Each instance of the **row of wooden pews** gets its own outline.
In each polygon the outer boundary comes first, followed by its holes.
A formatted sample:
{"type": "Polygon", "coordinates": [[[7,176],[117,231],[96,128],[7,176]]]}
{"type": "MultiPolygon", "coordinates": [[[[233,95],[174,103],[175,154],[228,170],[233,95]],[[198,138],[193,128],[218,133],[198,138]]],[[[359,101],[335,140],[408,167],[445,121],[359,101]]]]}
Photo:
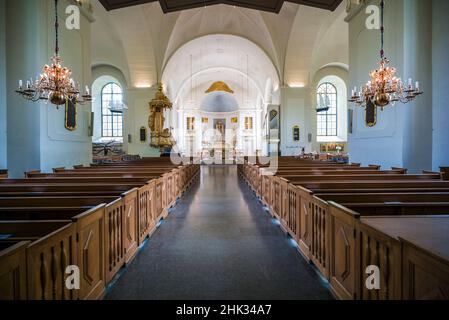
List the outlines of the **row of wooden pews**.
{"type": "Polygon", "coordinates": [[[299,250],[306,259],[315,265],[322,275],[329,281],[331,290],[338,299],[449,299],[449,192],[448,169],[443,167],[441,173],[427,172],[417,175],[407,174],[407,170],[400,168],[381,170],[380,166],[374,165],[363,167],[359,164],[345,164],[290,158],[280,158],[276,173],[263,165],[246,163],[239,166],[239,174],[257,194],[275,217],[279,219],[282,227],[298,244],[299,250]],[[371,281],[372,266],[378,267],[380,272],[380,290],[370,290],[366,282],[371,281]]]}
{"type": "Polygon", "coordinates": [[[195,165],[174,166],[167,158],[154,158],[107,165],[77,166],[73,169],[55,168],[53,174],[46,174],[36,171],[26,173],[27,179],[0,179],[0,300],[9,299],[65,300],[82,299],[101,299],[107,286],[122,267],[131,262],[141,244],[152,234],[160,220],[167,216],[167,210],[175,204],[178,197],[198,180],[200,167],[195,165]],[[65,286],[67,266],[77,266],[80,271],[80,290],[70,290],[65,286]]]}

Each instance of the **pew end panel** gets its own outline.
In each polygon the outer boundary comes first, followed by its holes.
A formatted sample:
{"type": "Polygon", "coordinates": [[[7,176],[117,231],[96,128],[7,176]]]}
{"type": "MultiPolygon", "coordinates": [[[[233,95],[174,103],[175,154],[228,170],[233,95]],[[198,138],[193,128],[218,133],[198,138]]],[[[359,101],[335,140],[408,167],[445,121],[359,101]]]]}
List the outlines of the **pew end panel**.
{"type": "Polygon", "coordinates": [[[312,237],[312,204],[311,200],[313,197],[313,193],[309,190],[302,187],[291,184],[292,188],[296,188],[299,195],[299,202],[297,206],[299,205],[299,210],[298,212],[300,216],[298,220],[299,228],[299,240],[298,244],[301,252],[306,259],[310,262],[311,247],[312,237]]]}
{"type": "Polygon", "coordinates": [[[0,300],[27,300],[27,286],[26,253],[26,249],[31,242],[27,241],[23,241],[11,246],[8,248],[0,252],[0,300]]]}
{"type": "Polygon", "coordinates": [[[442,167],[440,168],[443,180],[448,181],[449,181],[449,167],[442,167]]]}
{"type": "Polygon", "coordinates": [[[106,287],[105,270],[105,208],[106,204],[102,204],[88,211],[73,218],[73,222],[76,224],[77,240],[78,248],[77,252],[81,278],[79,295],[79,299],[84,300],[96,300],[102,298],[106,287]]]}
{"type": "Polygon", "coordinates": [[[408,169],[405,168],[393,167],[392,166],[391,170],[396,171],[397,171],[402,174],[404,174],[404,175],[408,173],[408,169]]]}
{"type": "Polygon", "coordinates": [[[134,257],[137,252],[139,244],[138,216],[138,190],[139,189],[135,188],[123,194],[124,222],[123,228],[124,234],[124,247],[126,256],[125,259],[125,263],[129,263],[134,257]]]}
{"type": "Polygon", "coordinates": [[[406,240],[399,238],[402,244],[402,255],[403,259],[402,264],[402,299],[407,300],[447,300],[449,297],[449,261],[447,256],[444,258],[441,256],[425,250],[406,240]]]}
{"type": "Polygon", "coordinates": [[[155,183],[156,182],[152,181],[146,185],[142,187],[138,190],[139,207],[138,222],[138,226],[139,244],[140,246],[151,233],[155,227],[154,204],[154,197],[155,183]]]}
{"type": "Polygon", "coordinates": [[[364,223],[360,215],[353,211],[333,202],[329,202],[331,210],[330,243],[331,258],[330,279],[331,290],[339,299],[350,300],[354,299],[363,300],[392,300],[401,299],[401,245],[399,240],[384,233],[371,226],[364,223]],[[369,290],[366,285],[369,275],[367,271],[370,266],[378,267],[380,272],[380,290],[369,290]]]}
{"type": "Polygon", "coordinates": [[[24,173],[24,175],[26,179],[34,177],[32,176],[34,175],[43,173],[40,171],[42,170],[31,170],[33,171],[28,171],[24,173]]]}
{"type": "Polygon", "coordinates": [[[8,179],[8,170],[0,170],[0,179],[8,179]]]}
{"type": "Polygon", "coordinates": [[[356,223],[359,218],[359,214],[351,210],[345,208],[333,202],[329,202],[329,211],[330,219],[329,232],[330,244],[329,248],[330,252],[330,273],[329,275],[331,291],[336,297],[342,300],[351,300],[356,299],[357,276],[356,269],[356,257],[358,256],[356,248],[356,223]]]}
{"type": "Polygon", "coordinates": [[[311,211],[311,216],[310,220],[312,225],[311,228],[311,236],[310,255],[312,263],[314,264],[325,278],[329,280],[329,204],[314,195],[310,201],[311,211]]]}
{"type": "Polygon", "coordinates": [[[106,251],[106,283],[110,282],[125,262],[124,241],[124,232],[123,228],[124,222],[124,214],[125,210],[122,198],[117,200],[107,205],[105,209],[105,217],[106,251]]]}
{"type": "Polygon", "coordinates": [[[66,286],[66,268],[71,265],[78,266],[76,251],[76,225],[72,223],[33,243],[27,248],[27,268],[28,290],[28,300],[76,300],[79,293],[75,290],[69,290],[66,286]]]}

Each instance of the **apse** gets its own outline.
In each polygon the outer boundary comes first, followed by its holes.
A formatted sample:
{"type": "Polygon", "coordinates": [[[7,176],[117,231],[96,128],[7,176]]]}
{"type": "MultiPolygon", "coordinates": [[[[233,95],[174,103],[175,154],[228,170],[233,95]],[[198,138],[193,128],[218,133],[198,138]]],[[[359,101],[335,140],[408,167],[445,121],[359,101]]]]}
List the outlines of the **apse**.
{"type": "Polygon", "coordinates": [[[202,102],[201,107],[202,112],[218,113],[223,113],[236,112],[239,108],[237,100],[229,93],[225,92],[220,92],[216,91],[218,92],[213,92],[206,95],[202,102]]]}

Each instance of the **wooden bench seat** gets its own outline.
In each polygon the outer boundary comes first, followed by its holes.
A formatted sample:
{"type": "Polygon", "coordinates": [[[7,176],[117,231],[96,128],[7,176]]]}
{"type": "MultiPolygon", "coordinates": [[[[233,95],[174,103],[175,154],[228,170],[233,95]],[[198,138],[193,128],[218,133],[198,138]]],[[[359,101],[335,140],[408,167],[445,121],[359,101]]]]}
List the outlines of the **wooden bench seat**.
{"type": "Polygon", "coordinates": [[[47,196],[43,197],[0,197],[0,208],[16,208],[39,207],[70,207],[91,206],[95,206],[102,203],[110,203],[116,200],[121,197],[113,196],[102,196],[98,197],[94,196],[70,197],[52,197],[47,196]]]}
{"type": "Polygon", "coordinates": [[[71,220],[31,220],[9,221],[0,220],[0,236],[1,238],[0,242],[4,240],[9,241],[34,241],[55,231],[71,223],[71,220]]]}
{"type": "MultiPolygon", "coordinates": [[[[402,253],[398,257],[398,263],[393,265],[391,272],[401,274],[401,287],[395,288],[391,292],[398,292],[398,298],[405,300],[436,300],[447,299],[449,292],[449,216],[432,216],[426,217],[415,216],[411,217],[361,217],[358,229],[361,237],[369,237],[373,229],[376,234],[380,233],[392,242],[399,243],[398,250],[402,253]]],[[[372,299],[390,298],[386,287],[378,292],[362,290],[360,297],[367,300],[372,299]]],[[[364,247],[365,252],[370,248],[364,247]]],[[[363,262],[361,266],[366,268],[363,262]]],[[[373,245],[377,245],[374,241],[373,245]]]]}
{"type": "Polygon", "coordinates": [[[299,162],[289,168],[287,163],[295,163],[291,159],[285,162],[281,158],[277,176],[263,175],[264,167],[247,164],[239,166],[239,173],[268,206],[272,214],[281,220],[281,225],[298,243],[299,249],[304,256],[316,265],[321,274],[329,280],[334,294],[341,299],[421,299],[426,297],[439,298],[447,297],[448,267],[447,256],[442,255],[441,251],[447,252],[447,227],[437,228],[433,239],[444,239],[440,244],[443,250],[438,251],[438,246],[431,242],[418,243],[426,235],[417,232],[418,237],[411,240],[401,239],[401,232],[394,236],[386,231],[393,226],[388,226],[383,229],[373,221],[380,221],[386,225],[391,221],[409,221],[408,216],[419,215],[410,227],[401,226],[408,231],[428,229],[439,220],[444,225],[449,213],[449,184],[443,179],[445,173],[425,172],[421,175],[406,175],[407,170],[400,168],[380,171],[380,166],[373,165],[361,170],[344,167],[338,170],[338,165],[328,165],[329,169],[321,162],[312,163],[305,165],[299,162]],[[379,265],[381,270],[382,284],[380,291],[368,291],[364,286],[367,276],[364,268],[371,265],[379,265]],[[404,263],[422,268],[427,273],[415,279],[416,273],[404,269],[404,263]],[[427,285],[427,281],[435,285],[444,284],[442,288],[435,290],[427,285]],[[401,260],[406,252],[414,252],[405,262],[401,260]],[[432,218],[434,222],[427,226],[427,220],[432,218]],[[435,278],[430,277],[436,272],[435,278]]]}
{"type": "MultiPolygon", "coordinates": [[[[55,169],[56,174],[44,174],[45,178],[15,179],[8,179],[0,181],[0,220],[4,220],[5,224],[18,223],[23,225],[28,222],[38,224],[50,220],[69,224],[48,234],[35,236],[28,235],[29,242],[17,242],[23,238],[17,237],[3,240],[0,255],[0,282],[9,285],[0,287],[0,297],[7,299],[96,299],[101,298],[107,285],[121,268],[132,260],[139,246],[153,231],[158,221],[166,215],[166,209],[172,205],[178,195],[198,179],[200,167],[191,165],[181,166],[166,165],[165,159],[157,168],[149,160],[142,163],[103,167],[97,170],[77,166],[79,173],[69,172],[63,168],[55,169]],[[79,266],[82,276],[81,291],[69,291],[64,288],[62,280],[65,274],[64,265],[58,265],[56,279],[50,267],[55,259],[79,266]],[[130,168],[132,173],[140,176],[133,178],[123,177],[130,168]],[[45,282],[41,276],[45,273],[45,282]],[[1,267],[8,266],[7,270],[1,267]]],[[[32,175],[43,175],[36,171],[29,174],[32,175]]],[[[27,231],[23,228],[18,228],[24,231],[24,237],[27,231]]]]}
{"type": "Polygon", "coordinates": [[[7,179],[8,177],[8,170],[0,170],[0,179],[7,179]]]}
{"type": "Polygon", "coordinates": [[[425,214],[417,216],[410,215],[400,216],[364,216],[339,204],[330,201],[330,236],[329,240],[330,270],[330,282],[332,291],[341,299],[443,299],[449,280],[449,259],[447,243],[449,235],[449,216],[442,215],[436,216],[425,214]],[[365,285],[367,275],[365,271],[369,265],[378,266],[381,272],[381,291],[368,290],[365,285]],[[417,268],[421,269],[419,273],[412,272],[417,268]],[[347,269],[346,275],[342,272],[347,269]]]}
{"type": "Polygon", "coordinates": [[[283,176],[283,178],[294,184],[301,184],[302,181],[308,182],[317,181],[344,181],[348,183],[355,181],[382,180],[387,181],[396,180],[400,181],[417,180],[433,180],[440,181],[442,177],[438,174],[422,174],[416,175],[394,174],[385,174],[351,175],[319,175],[309,174],[311,175],[295,176],[283,176]]]}

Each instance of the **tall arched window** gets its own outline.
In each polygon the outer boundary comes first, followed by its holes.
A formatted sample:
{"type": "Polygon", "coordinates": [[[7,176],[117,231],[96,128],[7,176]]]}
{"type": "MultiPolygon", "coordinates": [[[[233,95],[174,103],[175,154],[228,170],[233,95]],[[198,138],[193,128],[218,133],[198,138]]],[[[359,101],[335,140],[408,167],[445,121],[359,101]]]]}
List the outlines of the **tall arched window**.
{"type": "Polygon", "coordinates": [[[329,83],[323,83],[318,86],[317,92],[317,101],[320,108],[330,108],[326,111],[322,111],[317,113],[317,135],[320,137],[334,137],[338,136],[337,131],[337,89],[333,84],[329,83]]]}
{"type": "Polygon", "coordinates": [[[102,137],[107,138],[123,138],[123,114],[110,111],[111,104],[121,104],[123,101],[123,93],[122,89],[118,84],[114,83],[107,83],[103,88],[101,92],[102,114],[102,137]]]}

